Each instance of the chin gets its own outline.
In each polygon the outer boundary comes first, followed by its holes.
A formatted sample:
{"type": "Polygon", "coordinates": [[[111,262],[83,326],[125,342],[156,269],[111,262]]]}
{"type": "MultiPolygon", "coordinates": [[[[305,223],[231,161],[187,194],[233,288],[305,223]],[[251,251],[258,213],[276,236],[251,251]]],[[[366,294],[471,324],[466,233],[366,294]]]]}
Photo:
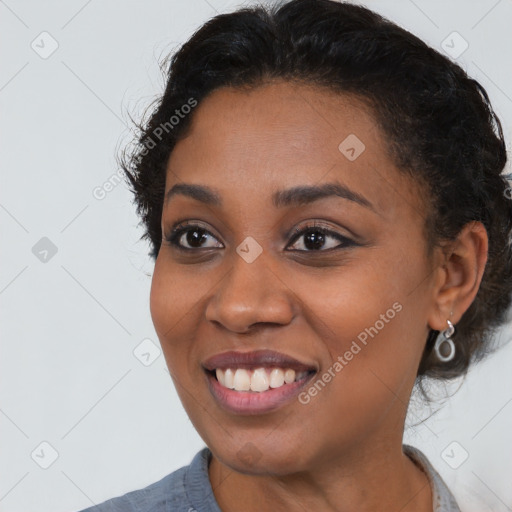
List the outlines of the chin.
{"type": "Polygon", "coordinates": [[[296,455],[301,452],[300,446],[280,446],[278,449],[274,444],[270,445],[264,442],[248,441],[243,443],[241,448],[237,450],[232,444],[228,447],[225,445],[218,449],[214,446],[208,446],[218,460],[231,469],[240,473],[250,475],[264,475],[283,476],[302,471],[308,468],[307,462],[296,455]]]}

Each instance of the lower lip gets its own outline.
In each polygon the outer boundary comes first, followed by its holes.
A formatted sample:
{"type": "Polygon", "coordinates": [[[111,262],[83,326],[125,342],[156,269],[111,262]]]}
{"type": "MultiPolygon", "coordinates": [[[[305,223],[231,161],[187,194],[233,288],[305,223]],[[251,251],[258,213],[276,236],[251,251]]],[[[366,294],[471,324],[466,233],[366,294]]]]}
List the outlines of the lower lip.
{"type": "Polygon", "coordinates": [[[222,386],[214,376],[209,373],[206,374],[210,391],[213,396],[222,407],[229,412],[249,415],[260,414],[273,411],[283,406],[295,398],[314,376],[315,373],[309,374],[299,381],[284,385],[278,388],[271,388],[265,392],[236,391],[222,386]]]}

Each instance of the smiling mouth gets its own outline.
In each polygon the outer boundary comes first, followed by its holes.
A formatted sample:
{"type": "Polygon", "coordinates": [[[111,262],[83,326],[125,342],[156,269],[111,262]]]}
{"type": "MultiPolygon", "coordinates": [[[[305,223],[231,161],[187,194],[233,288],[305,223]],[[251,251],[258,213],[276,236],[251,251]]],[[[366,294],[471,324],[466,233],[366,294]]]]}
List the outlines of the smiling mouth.
{"type": "Polygon", "coordinates": [[[228,368],[224,369],[218,368],[214,370],[207,370],[208,373],[217,380],[222,387],[232,390],[242,392],[247,392],[262,393],[272,389],[280,388],[294,383],[298,383],[308,379],[308,377],[316,373],[315,370],[310,370],[296,371],[292,368],[270,367],[262,367],[264,366],[253,369],[241,368],[228,368]]]}
{"type": "Polygon", "coordinates": [[[259,415],[273,412],[291,403],[316,375],[316,370],[302,370],[285,369],[277,367],[263,367],[259,366],[253,369],[241,368],[232,368],[208,370],[205,371],[210,392],[218,404],[229,413],[239,415],[259,415]]]}
{"type": "Polygon", "coordinates": [[[289,355],[271,350],[258,350],[249,352],[233,351],[222,352],[211,357],[202,363],[210,393],[220,407],[232,414],[252,415],[269,413],[291,403],[319,370],[318,365],[312,362],[300,361],[289,355]]]}

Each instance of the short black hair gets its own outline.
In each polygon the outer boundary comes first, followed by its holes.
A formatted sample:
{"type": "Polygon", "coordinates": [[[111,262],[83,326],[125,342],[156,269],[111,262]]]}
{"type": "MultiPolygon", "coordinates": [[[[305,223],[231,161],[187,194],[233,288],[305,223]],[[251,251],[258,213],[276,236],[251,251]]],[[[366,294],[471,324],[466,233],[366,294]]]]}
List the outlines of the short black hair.
{"type": "Polygon", "coordinates": [[[473,220],[483,222],[489,237],[488,259],[480,287],[475,299],[456,326],[457,356],[446,364],[436,359],[433,347],[438,331],[431,330],[418,371],[418,377],[452,378],[466,373],[471,362],[482,358],[489,350],[491,337],[503,322],[511,302],[512,284],[512,204],[509,184],[502,173],[507,157],[501,125],[491,106],[485,89],[459,66],[409,32],[363,6],[327,0],[292,0],[272,6],[245,7],[230,13],[217,15],[202,26],[169,60],[165,92],[151,108],[150,114],[138,127],[136,144],[123,152],[120,159],[145,229],[143,237],[151,242],[151,257],[156,259],[162,241],[161,224],[167,162],[177,141],[184,136],[194,114],[190,106],[199,104],[211,92],[222,87],[251,88],[276,79],[328,88],[339,93],[354,94],[370,106],[377,122],[387,137],[389,153],[398,168],[422,186],[430,208],[424,219],[429,249],[442,241],[453,240],[465,225],[473,220]]]}

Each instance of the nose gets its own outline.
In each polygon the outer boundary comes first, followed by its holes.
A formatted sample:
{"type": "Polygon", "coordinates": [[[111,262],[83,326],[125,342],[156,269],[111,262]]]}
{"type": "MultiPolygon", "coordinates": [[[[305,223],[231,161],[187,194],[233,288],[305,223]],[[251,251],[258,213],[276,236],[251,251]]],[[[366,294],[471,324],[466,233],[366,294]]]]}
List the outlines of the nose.
{"type": "Polygon", "coordinates": [[[232,267],[222,279],[207,305],[205,314],[208,321],[216,323],[233,332],[242,333],[248,332],[257,324],[287,325],[291,322],[294,316],[293,298],[294,294],[287,284],[277,275],[277,271],[270,268],[262,253],[255,262],[249,263],[237,255],[234,256],[234,262],[232,267]]]}

